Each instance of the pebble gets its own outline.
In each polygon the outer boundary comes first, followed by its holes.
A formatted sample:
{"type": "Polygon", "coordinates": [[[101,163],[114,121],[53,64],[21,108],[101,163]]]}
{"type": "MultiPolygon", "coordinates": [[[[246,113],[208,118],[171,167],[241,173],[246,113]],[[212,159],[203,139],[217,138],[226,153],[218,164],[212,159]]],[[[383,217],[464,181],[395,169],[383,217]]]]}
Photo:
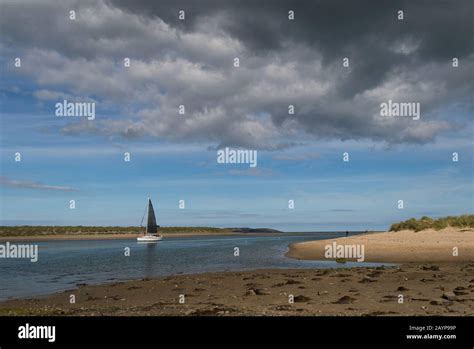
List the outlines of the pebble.
{"type": "Polygon", "coordinates": [[[442,298],[446,299],[450,301],[454,301],[457,300],[457,296],[452,292],[444,292],[442,296],[442,298]]]}

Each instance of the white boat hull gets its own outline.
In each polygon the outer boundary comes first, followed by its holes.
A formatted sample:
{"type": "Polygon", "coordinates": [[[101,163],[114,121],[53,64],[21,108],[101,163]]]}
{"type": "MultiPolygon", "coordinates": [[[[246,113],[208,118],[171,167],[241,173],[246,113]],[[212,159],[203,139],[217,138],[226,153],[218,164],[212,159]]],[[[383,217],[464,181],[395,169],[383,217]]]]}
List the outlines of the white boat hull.
{"type": "Polygon", "coordinates": [[[150,243],[155,243],[161,240],[162,240],[162,236],[158,235],[159,236],[153,235],[143,235],[145,236],[141,236],[137,237],[137,242],[150,243]]]}

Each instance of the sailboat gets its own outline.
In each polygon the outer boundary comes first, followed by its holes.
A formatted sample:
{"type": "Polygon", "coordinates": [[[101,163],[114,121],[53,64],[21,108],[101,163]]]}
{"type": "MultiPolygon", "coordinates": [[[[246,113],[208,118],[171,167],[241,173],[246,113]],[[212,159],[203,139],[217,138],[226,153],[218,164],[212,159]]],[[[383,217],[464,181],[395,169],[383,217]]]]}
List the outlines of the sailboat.
{"type": "MultiPolygon", "coordinates": [[[[137,237],[137,241],[140,242],[151,243],[155,243],[162,240],[162,236],[158,232],[159,225],[157,227],[155,215],[152,203],[150,198],[148,198],[147,209],[147,224],[145,234],[137,237]]],[[[143,221],[145,214],[143,215],[141,227],[143,225],[143,221]]]]}

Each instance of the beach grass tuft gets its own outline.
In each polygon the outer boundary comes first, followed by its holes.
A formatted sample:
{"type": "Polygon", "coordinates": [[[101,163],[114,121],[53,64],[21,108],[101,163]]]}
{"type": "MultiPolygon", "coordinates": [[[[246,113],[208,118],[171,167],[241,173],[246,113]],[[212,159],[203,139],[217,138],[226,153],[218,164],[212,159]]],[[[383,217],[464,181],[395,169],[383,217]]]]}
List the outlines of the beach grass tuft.
{"type": "Polygon", "coordinates": [[[392,224],[389,231],[412,230],[417,232],[422,230],[431,229],[440,230],[448,227],[467,228],[474,228],[474,215],[463,215],[459,216],[449,216],[435,219],[425,216],[419,219],[412,218],[402,222],[398,223],[392,224]]]}

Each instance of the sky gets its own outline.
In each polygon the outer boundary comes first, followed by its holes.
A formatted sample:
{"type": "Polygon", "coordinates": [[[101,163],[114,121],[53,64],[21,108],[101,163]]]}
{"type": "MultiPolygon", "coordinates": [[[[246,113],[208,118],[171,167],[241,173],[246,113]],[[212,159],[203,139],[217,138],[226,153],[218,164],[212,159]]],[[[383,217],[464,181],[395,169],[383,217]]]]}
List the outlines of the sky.
{"type": "Polygon", "coordinates": [[[474,210],[473,103],[474,54],[473,5],[470,1],[188,1],[20,1],[0,0],[0,194],[0,225],[140,225],[148,196],[152,199],[160,226],[268,227],[288,231],[379,230],[410,217],[472,214],[474,210]],[[217,150],[225,148],[257,151],[258,165],[217,163],[217,150]],[[419,121],[407,116],[381,116],[380,105],[389,101],[419,103],[421,114],[419,121]],[[56,103],[65,101],[95,104],[95,118],[56,115],[56,103]],[[185,114],[179,114],[179,105],[185,106],[185,114]],[[130,153],[130,161],[124,161],[124,152],[130,153]],[[348,153],[350,161],[343,161],[343,153],[348,153]],[[289,105],[294,105],[294,115],[288,112],[289,105]],[[289,11],[294,11],[294,20],[288,19],[289,11]],[[130,66],[124,66],[124,58],[130,59],[130,66]],[[70,209],[70,200],[75,200],[75,209],[70,209]],[[19,151],[22,161],[14,161],[19,151]],[[179,207],[179,200],[184,200],[184,209],[179,207]],[[183,9],[184,21],[178,17],[183,9]]]}

